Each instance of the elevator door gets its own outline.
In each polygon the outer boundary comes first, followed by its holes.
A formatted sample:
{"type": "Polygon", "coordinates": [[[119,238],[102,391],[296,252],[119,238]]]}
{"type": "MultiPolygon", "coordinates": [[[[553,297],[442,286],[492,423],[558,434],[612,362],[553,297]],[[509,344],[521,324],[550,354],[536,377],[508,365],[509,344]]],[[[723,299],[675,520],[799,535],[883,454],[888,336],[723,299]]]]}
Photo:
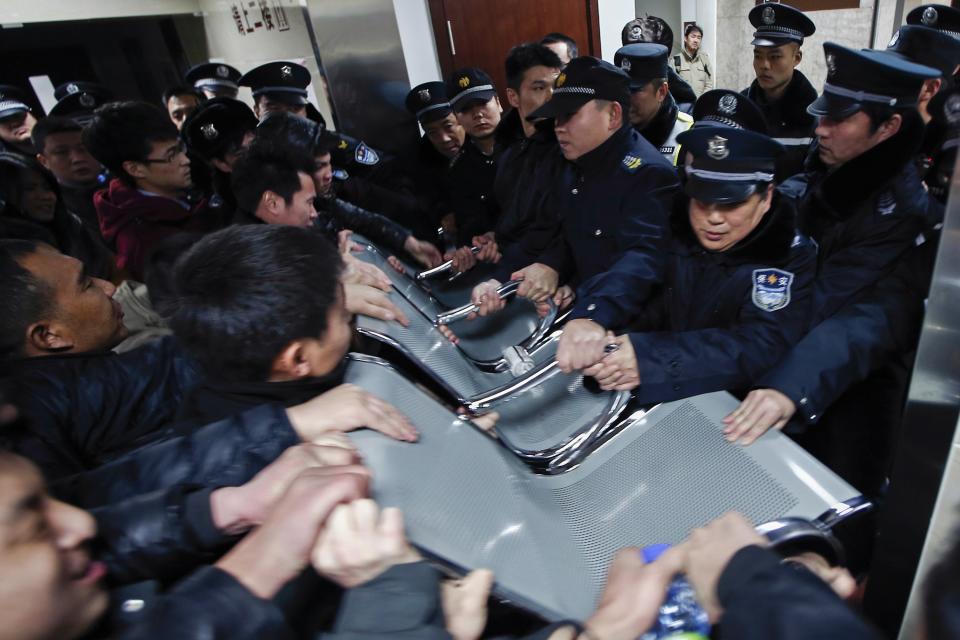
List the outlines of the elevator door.
{"type": "Polygon", "coordinates": [[[598,3],[594,0],[430,0],[430,8],[441,68],[446,79],[455,69],[466,67],[479,67],[491,76],[504,102],[505,81],[504,60],[511,47],[522,42],[539,41],[541,37],[550,32],[564,33],[576,40],[581,55],[600,55],[598,3]]]}

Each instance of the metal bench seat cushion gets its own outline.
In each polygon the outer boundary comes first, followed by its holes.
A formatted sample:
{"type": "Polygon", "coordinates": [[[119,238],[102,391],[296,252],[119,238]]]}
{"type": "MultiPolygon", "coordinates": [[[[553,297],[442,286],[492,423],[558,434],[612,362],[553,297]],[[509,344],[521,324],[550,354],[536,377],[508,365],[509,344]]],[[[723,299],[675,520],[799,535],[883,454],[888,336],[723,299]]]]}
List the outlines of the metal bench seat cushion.
{"type": "Polygon", "coordinates": [[[689,531],[730,510],[738,510],[757,523],[787,517],[818,518],[836,504],[857,499],[858,493],[777,431],[769,433],[747,448],[725,442],[719,419],[737,404],[732,395],[716,393],[659,406],[622,431],[573,470],[557,476],[535,475],[498,442],[459,420],[383,362],[351,362],[346,378],[397,406],[414,421],[421,433],[420,443],[402,444],[372,432],[356,432],[351,435],[373,472],[373,492],[378,502],[403,509],[411,539],[429,554],[462,569],[485,567],[495,570],[497,592],[550,620],[587,617],[596,605],[613,552],[622,547],[682,541],[689,531]]]}

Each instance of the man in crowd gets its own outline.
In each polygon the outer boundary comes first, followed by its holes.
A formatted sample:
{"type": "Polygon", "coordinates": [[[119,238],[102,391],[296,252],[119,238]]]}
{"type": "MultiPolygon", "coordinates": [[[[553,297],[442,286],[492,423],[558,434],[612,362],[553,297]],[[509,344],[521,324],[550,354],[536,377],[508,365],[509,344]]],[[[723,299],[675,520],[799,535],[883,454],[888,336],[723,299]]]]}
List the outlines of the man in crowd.
{"type": "Polygon", "coordinates": [[[60,187],[61,195],[68,210],[80,217],[83,222],[99,236],[100,230],[93,199],[94,192],[103,187],[99,179],[101,167],[87,149],[82,140],[82,126],[75,121],[65,117],[50,116],[39,121],[33,130],[32,140],[37,152],[37,160],[54,175],[60,187]]]}
{"type": "Polygon", "coordinates": [[[239,78],[238,85],[249,87],[252,91],[254,102],[254,112],[258,118],[263,119],[268,113],[281,111],[307,118],[307,87],[311,81],[309,70],[303,66],[289,61],[278,61],[264,64],[250,70],[239,78]]]}
{"type": "Polygon", "coordinates": [[[630,89],[631,93],[629,115],[630,124],[658,149],[671,164],[676,165],[679,159],[678,135],[693,126],[693,118],[679,110],[670,92],[666,78],[669,50],[660,44],[639,43],[622,47],[615,54],[614,63],[630,75],[630,89]]]}
{"type": "Polygon", "coordinates": [[[8,85],[0,85],[0,151],[8,151],[30,156],[34,155],[35,151],[31,142],[31,136],[32,130],[37,121],[27,103],[27,98],[19,88],[8,85]]]}
{"type": "Polygon", "coordinates": [[[203,97],[195,90],[189,87],[181,86],[173,86],[164,91],[162,98],[162,103],[169,116],[171,121],[179,132],[182,128],[184,122],[188,116],[196,110],[203,101],[203,97]]]}
{"type": "Polygon", "coordinates": [[[550,49],[559,57],[562,66],[566,66],[572,59],[579,56],[579,50],[575,41],[567,35],[557,32],[551,32],[543,37],[538,43],[550,49]]]}
{"type": "Polygon", "coordinates": [[[806,109],[817,97],[817,92],[803,74],[795,68],[801,63],[803,39],[815,33],[815,25],[804,13],[785,4],[763,3],[754,7],[748,14],[750,22],[756,29],[752,43],[754,47],[753,67],[757,77],[748,88],[741,91],[761,108],[767,121],[770,135],[786,147],[787,151],[778,167],[778,178],[782,180],[801,171],[817,124],[816,118],[806,109]]]}
{"type": "Polygon", "coordinates": [[[704,93],[714,88],[714,72],[708,55],[701,50],[703,32],[701,27],[696,24],[688,24],[684,31],[684,39],[681,53],[673,56],[673,65],[678,75],[684,80],[689,83],[698,97],[704,93]]]}

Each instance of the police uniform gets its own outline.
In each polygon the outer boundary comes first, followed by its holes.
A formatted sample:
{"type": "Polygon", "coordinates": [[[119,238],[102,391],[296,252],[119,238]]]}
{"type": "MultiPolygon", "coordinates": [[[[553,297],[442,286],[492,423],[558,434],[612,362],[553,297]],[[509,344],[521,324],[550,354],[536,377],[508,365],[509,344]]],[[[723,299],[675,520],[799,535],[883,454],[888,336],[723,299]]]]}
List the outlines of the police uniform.
{"type": "MultiPolygon", "coordinates": [[[[494,186],[497,170],[497,164],[502,148],[495,143],[493,154],[485,154],[469,135],[459,154],[450,161],[446,182],[446,187],[457,228],[457,246],[470,246],[472,238],[494,230],[500,215],[500,210],[495,195],[494,186]]],[[[454,113],[476,102],[484,103],[497,95],[489,76],[478,68],[464,68],[453,73],[447,83],[447,91],[454,113]]]]}
{"type": "MultiPolygon", "coordinates": [[[[831,171],[812,153],[809,174],[789,180],[780,189],[799,198],[799,228],[818,242],[818,272],[813,294],[812,330],[803,344],[829,350],[836,329],[827,321],[889,272],[912,250],[925,227],[931,198],[922,184],[914,160],[919,146],[923,123],[914,108],[923,80],[939,75],[937,70],[902,60],[883,51],[853,50],[831,43],[824,44],[828,72],[823,95],[809,106],[811,113],[844,120],[869,104],[881,104],[900,109],[902,124],[898,133],[831,171]]],[[[809,352],[804,359],[790,358],[766,374],[758,384],[785,392],[797,407],[799,421],[819,422],[818,430],[833,430],[836,438],[828,437],[832,450],[810,449],[867,495],[875,496],[883,479],[864,467],[874,465],[880,441],[884,441],[898,420],[905,380],[905,370],[880,372],[829,407],[819,406],[798,381],[817,379],[820,373],[817,354],[809,352]]],[[[831,356],[825,351],[822,361],[827,362],[831,356]]]]}
{"type": "MultiPolygon", "coordinates": [[[[667,62],[669,51],[664,45],[647,43],[625,45],[615,53],[614,63],[630,75],[630,91],[640,91],[653,79],[666,78],[668,69],[667,62]]],[[[653,120],[639,132],[657,148],[671,164],[677,165],[679,157],[679,146],[676,136],[692,127],[694,121],[691,116],[679,110],[672,96],[668,93],[653,120]]]]}
{"type": "MultiPolygon", "coordinates": [[[[782,96],[776,100],[768,100],[757,80],[741,92],[754,101],[763,111],[771,136],[787,148],[787,152],[779,161],[777,173],[779,178],[785,178],[801,172],[817,125],[817,119],[805,109],[817,98],[817,92],[802,72],[794,68],[793,75],[782,96]]],[[[804,38],[815,33],[815,24],[799,10],[784,4],[765,3],[756,6],[748,14],[749,20],[756,30],[751,44],[758,47],[776,47],[792,42],[802,45],[804,38]]]]}
{"type": "Polygon", "coordinates": [[[690,225],[688,210],[690,197],[705,203],[728,204],[742,202],[757,192],[757,185],[773,185],[775,158],[785,150],[765,135],[741,129],[715,125],[698,127],[680,135],[680,141],[694,159],[687,168],[686,193],[677,196],[671,222],[673,228],[663,286],[631,326],[630,336],[643,384],[635,391],[641,404],[667,401],[720,390],[746,389],[800,340],[807,326],[816,264],[816,246],[808,239],[797,234],[795,210],[790,201],[774,192],[772,204],[756,228],[731,248],[723,251],[708,251],[700,243],[690,225]]]}
{"type": "MultiPolygon", "coordinates": [[[[619,329],[640,311],[653,289],[662,279],[665,260],[664,251],[668,238],[668,212],[679,185],[675,170],[659,151],[625,122],[623,127],[596,148],[566,165],[558,184],[558,214],[561,238],[535,260],[556,270],[562,279],[577,287],[577,300],[569,318],[588,318],[608,329],[619,329]]],[[[594,98],[615,101],[625,105],[629,100],[629,77],[620,69],[606,62],[584,56],[572,60],[556,80],[553,98],[529,116],[533,119],[574,113],[594,98]]]]}
{"type": "MultiPolygon", "coordinates": [[[[645,42],[657,43],[672,49],[673,38],[672,31],[666,23],[661,20],[664,31],[657,37],[654,33],[644,34],[645,20],[636,19],[627,23],[622,30],[621,39],[623,45],[645,42]]],[[[698,97],[692,86],[685,80],[672,68],[668,66],[666,77],[670,93],[682,112],[689,113],[698,97]]]]}
{"type": "MultiPolygon", "coordinates": [[[[960,40],[946,33],[929,27],[914,25],[907,25],[901,27],[893,36],[888,46],[887,51],[904,59],[934,68],[940,71],[942,78],[941,93],[947,92],[954,86],[953,77],[954,71],[960,63],[960,40]]],[[[924,141],[918,161],[924,180],[931,192],[939,202],[945,204],[947,192],[938,171],[933,168],[934,158],[938,157],[948,129],[942,125],[942,119],[933,118],[928,105],[927,113],[932,118],[925,130],[924,141]]],[[[942,214],[931,220],[931,227],[940,222],[942,214]]]]}
{"type": "MultiPolygon", "coordinates": [[[[17,87],[10,85],[0,85],[0,120],[28,113],[32,111],[29,105],[29,100],[24,92],[17,87]]],[[[33,157],[32,149],[32,145],[28,140],[27,145],[31,150],[27,151],[19,147],[16,147],[0,140],[0,151],[5,151],[33,157]]]]}
{"type": "Polygon", "coordinates": [[[209,98],[223,97],[237,99],[240,78],[242,74],[235,67],[221,63],[209,62],[199,64],[192,67],[185,73],[185,80],[209,98]]]}
{"type": "Polygon", "coordinates": [[[264,64],[250,70],[241,76],[238,81],[239,86],[245,86],[250,87],[255,103],[262,94],[267,96],[272,100],[293,106],[304,106],[308,104],[306,87],[311,83],[310,71],[305,67],[290,61],[277,61],[264,64]]]}
{"type": "Polygon", "coordinates": [[[93,120],[93,112],[100,106],[114,99],[113,93],[108,89],[97,83],[82,81],[72,81],[60,84],[55,88],[54,95],[57,101],[50,111],[48,115],[71,118],[84,127],[93,120]]]}

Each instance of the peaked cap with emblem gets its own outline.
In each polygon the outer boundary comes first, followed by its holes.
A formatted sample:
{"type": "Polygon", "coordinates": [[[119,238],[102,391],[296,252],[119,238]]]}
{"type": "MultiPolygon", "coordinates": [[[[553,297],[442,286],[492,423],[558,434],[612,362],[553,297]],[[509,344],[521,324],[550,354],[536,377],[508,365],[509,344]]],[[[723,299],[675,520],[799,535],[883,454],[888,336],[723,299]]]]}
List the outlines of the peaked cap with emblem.
{"type": "Polygon", "coordinates": [[[826,58],[827,76],[821,96],[806,108],[811,115],[844,119],[862,109],[865,104],[873,104],[899,108],[915,106],[924,80],[939,77],[941,72],[933,68],[908,61],[884,51],[864,49],[857,51],[829,41],[823,45],[826,58]]]}
{"type": "Polygon", "coordinates": [[[24,91],[17,87],[10,85],[0,85],[0,120],[20,113],[25,113],[31,111],[27,96],[24,91]]]}
{"type": "Polygon", "coordinates": [[[226,64],[213,62],[208,62],[193,66],[187,71],[184,77],[186,81],[196,88],[201,90],[205,87],[218,88],[222,87],[236,90],[242,75],[238,69],[226,64]]]}
{"type": "Polygon", "coordinates": [[[907,25],[920,25],[936,29],[954,37],[960,39],[960,10],[942,4],[926,4],[915,8],[907,14],[906,21],[907,25]]]}
{"type": "Polygon", "coordinates": [[[104,86],[94,82],[82,81],[70,81],[57,86],[54,92],[57,102],[50,110],[49,115],[70,118],[84,126],[92,120],[94,110],[99,107],[114,99],[113,93],[104,86]]]}
{"type": "Polygon", "coordinates": [[[960,142],[960,86],[939,92],[933,97],[928,104],[927,108],[933,122],[947,133],[941,149],[945,150],[957,147],[960,142]]]}
{"type": "Polygon", "coordinates": [[[928,27],[913,25],[904,25],[896,32],[887,47],[887,51],[899,55],[904,59],[938,69],[944,77],[949,78],[960,63],[960,40],[944,32],[928,27]]]}
{"type": "Polygon", "coordinates": [[[727,89],[715,89],[704,93],[699,97],[694,105],[692,115],[695,122],[693,127],[708,126],[725,126],[738,129],[745,129],[764,134],[768,134],[768,128],[764,115],[758,106],[748,97],[735,91],[727,89]]]}
{"type": "Polygon", "coordinates": [[[304,66],[288,61],[277,61],[264,64],[254,68],[241,76],[238,82],[240,86],[249,86],[255,99],[264,94],[268,94],[280,101],[291,104],[303,105],[307,103],[307,93],[306,88],[310,83],[311,79],[309,70],[304,66]]]}
{"type": "Polygon", "coordinates": [[[224,154],[230,146],[242,140],[244,134],[254,131],[259,123],[250,106],[240,101],[225,97],[217,97],[200,104],[195,111],[188,116],[183,125],[181,135],[190,150],[207,162],[224,154]]]}
{"type": "Polygon", "coordinates": [[[454,72],[448,80],[446,86],[451,108],[455,111],[460,111],[475,103],[484,103],[497,95],[492,81],[488,74],[478,68],[463,68],[454,72]]]}
{"type": "Polygon", "coordinates": [[[782,145],[768,136],[752,131],[721,126],[703,126],[690,129],[678,135],[677,140],[693,157],[692,163],[687,166],[685,171],[687,178],[683,189],[690,197],[706,203],[737,203],[745,200],[758,190],[758,185],[773,183],[776,158],[786,150],[782,145]]]}
{"type": "Polygon", "coordinates": [[[670,52],[668,48],[660,44],[648,43],[627,44],[616,51],[614,58],[614,65],[620,68],[630,76],[630,91],[642,90],[652,79],[667,79],[667,62],[670,52]]]}
{"type": "Polygon", "coordinates": [[[630,78],[622,69],[602,60],[589,56],[581,56],[572,60],[557,77],[554,83],[553,97],[539,108],[527,116],[528,122],[543,118],[553,118],[574,113],[587,103],[594,99],[616,101],[628,105],[630,98],[630,78]]]}
{"type": "Polygon", "coordinates": [[[408,111],[416,117],[420,124],[426,124],[446,117],[453,110],[447,97],[447,88],[445,83],[437,81],[420,84],[412,88],[406,97],[405,104],[408,111]]]}
{"type": "Polygon", "coordinates": [[[769,2],[755,6],[748,14],[749,21],[756,28],[751,45],[765,47],[776,47],[792,42],[802,44],[804,39],[814,34],[816,28],[813,22],[801,11],[789,5],[769,2]]]}

